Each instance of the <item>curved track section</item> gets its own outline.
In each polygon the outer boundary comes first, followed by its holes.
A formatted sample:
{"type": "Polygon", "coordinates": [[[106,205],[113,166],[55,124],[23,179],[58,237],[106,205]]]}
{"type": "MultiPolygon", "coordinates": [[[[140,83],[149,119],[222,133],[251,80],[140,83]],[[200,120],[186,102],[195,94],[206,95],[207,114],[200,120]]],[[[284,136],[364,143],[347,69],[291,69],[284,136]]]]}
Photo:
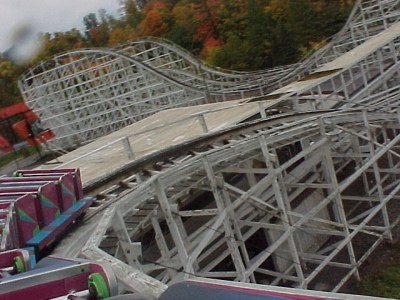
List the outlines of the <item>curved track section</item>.
{"type": "MultiPolygon", "coordinates": [[[[268,95],[276,89],[305,76],[316,72],[342,55],[371,39],[383,29],[389,28],[399,18],[399,2],[394,0],[377,1],[377,0],[357,2],[349,20],[341,32],[334,36],[330,43],[300,64],[281,67],[270,70],[246,73],[214,69],[206,66],[183,49],[166,41],[150,39],[128,43],[113,49],[71,51],[57,56],[25,72],[20,81],[20,90],[25,101],[41,118],[45,126],[50,128],[58,135],[54,143],[60,148],[72,148],[119,129],[150,114],[165,108],[268,95]]],[[[345,74],[343,80],[334,79],[328,88],[321,92],[335,94],[330,98],[346,97],[348,95],[335,93],[340,85],[347,84],[341,90],[348,88],[349,76],[361,76],[366,70],[359,69],[356,75],[354,69],[349,74],[345,74]]],[[[387,54],[382,51],[383,57],[373,57],[378,63],[387,58],[387,54]]],[[[367,81],[375,75],[367,72],[367,81]]],[[[365,68],[371,69],[367,60],[365,68]]],[[[316,91],[309,91],[313,96],[316,91]]],[[[329,68],[328,73],[334,70],[329,68]]]]}
{"type": "Polygon", "coordinates": [[[186,84],[213,92],[223,93],[225,97],[229,98],[262,96],[271,91],[276,87],[276,82],[300,64],[296,64],[287,66],[282,66],[266,70],[251,72],[242,72],[213,68],[204,64],[204,63],[187,51],[167,40],[155,38],[146,38],[120,45],[115,50],[128,56],[133,57],[173,78],[186,84]],[[233,95],[238,94],[238,96],[233,95]]]}
{"type": "Polygon", "coordinates": [[[105,212],[95,231],[81,253],[88,258],[110,262],[119,272],[119,279],[127,290],[150,293],[156,285],[158,291],[163,289],[164,283],[171,283],[194,276],[277,285],[282,284],[305,288],[313,288],[329,274],[330,290],[336,291],[353,275],[358,276],[358,268],[368,256],[383,240],[392,238],[391,228],[397,223],[395,202],[400,188],[399,162],[400,130],[396,105],[386,112],[359,110],[284,116],[269,120],[255,122],[202,138],[181,152],[176,149],[159,154],[158,163],[149,158],[131,179],[130,185],[135,187],[127,193],[122,193],[105,212]],[[136,281],[129,281],[124,276],[134,276],[136,281]]]}
{"type": "Polygon", "coordinates": [[[398,106],[400,86],[399,71],[400,23],[395,22],[337,57],[312,71],[309,76],[267,95],[271,102],[265,111],[267,119],[230,128],[223,132],[211,134],[146,158],[141,167],[132,163],[135,173],[122,182],[131,188],[113,200],[91,238],[81,252],[84,256],[101,261],[108,260],[121,271],[119,278],[127,290],[136,291],[157,295],[140,284],[147,282],[161,290],[168,284],[193,276],[277,285],[281,284],[304,288],[315,288],[329,276],[327,289],[338,291],[352,275],[359,279],[359,267],[382,241],[392,239],[392,229],[398,222],[398,209],[395,204],[399,193],[400,133],[398,106]],[[123,278],[130,274],[135,274],[136,281],[131,283],[123,278]],[[336,109],[330,113],[322,109],[336,109]]]}
{"type": "Polygon", "coordinates": [[[323,65],[335,59],[356,47],[375,35],[397,22],[400,16],[400,5],[397,0],[379,1],[362,1],[357,1],[347,22],[341,31],[332,37],[329,43],[301,63],[253,72],[240,72],[213,68],[206,65],[187,51],[166,40],[150,38],[134,41],[118,46],[115,50],[137,59],[180,81],[185,82],[189,85],[218,92],[231,93],[240,92],[242,97],[262,96],[283,85],[296,79],[302,78],[323,65]]]}
{"type": "Polygon", "coordinates": [[[274,100],[270,106],[279,111],[302,111],[332,108],[340,108],[345,109],[353,107],[362,107],[366,108],[372,105],[380,105],[379,101],[383,98],[397,98],[400,84],[400,63],[398,55],[400,48],[400,22],[397,22],[364,42],[350,51],[316,69],[306,77],[296,82],[287,85],[271,93],[267,97],[274,100]]]}
{"type": "Polygon", "coordinates": [[[80,144],[89,142],[99,137],[112,132],[161,110],[174,107],[185,106],[221,101],[221,97],[208,95],[203,91],[185,85],[172,79],[134,59],[112,51],[104,50],[80,50],[70,52],[56,57],[28,71],[21,82],[21,88],[28,105],[40,115],[44,126],[51,128],[56,134],[55,143],[60,147],[69,148],[80,144]]]}
{"type": "Polygon", "coordinates": [[[334,60],[355,48],[374,36],[396,23],[400,20],[400,3],[396,0],[357,0],[351,13],[345,25],[337,34],[333,35],[326,45],[318,50],[309,57],[305,59],[302,63],[278,81],[278,85],[281,87],[294,81],[295,78],[299,80],[303,78],[322,66],[334,60]]]}
{"type": "MultiPolygon", "coordinates": [[[[137,292],[157,297],[168,285],[189,277],[201,277],[317,289],[321,281],[328,285],[324,288],[336,292],[353,276],[359,279],[359,267],[384,240],[392,240],[399,213],[397,202],[400,190],[400,127],[399,120],[400,78],[399,73],[400,23],[381,16],[398,14],[398,1],[379,2],[375,1],[358,2],[346,29],[339,34],[344,38],[336,46],[358,37],[345,34],[362,19],[364,23],[361,43],[349,43],[349,47],[326,61],[307,70],[306,78],[284,86],[266,96],[270,101],[260,115],[262,119],[210,133],[132,161],[102,180],[98,185],[107,185],[113,180],[114,187],[103,192],[103,205],[88,214],[82,227],[77,230],[70,247],[61,250],[79,252],[87,258],[112,264],[123,290],[137,292]],[[369,22],[363,18],[368,12],[372,14],[369,22]]],[[[179,83],[172,73],[179,72],[177,64],[171,63],[171,69],[161,64],[163,59],[144,58],[126,50],[122,52],[85,50],[82,60],[93,57],[83,74],[92,70],[99,72],[103,56],[109,61],[128,64],[122,70],[128,74],[132,68],[140,69],[136,76],[148,75],[147,80],[157,80],[163,88],[167,85],[182,97],[189,89],[197,98],[202,101],[214,94],[190,81],[179,83]]],[[[178,56],[169,56],[164,52],[165,62],[179,61],[178,56]]],[[[194,72],[189,63],[181,66],[189,74],[194,72]]],[[[72,69],[70,79],[77,80],[79,72],[72,69]]],[[[67,61],[62,61],[59,68],[64,71],[67,61]]],[[[114,73],[122,76],[117,64],[114,73]]],[[[51,75],[56,66],[47,69],[51,75]]],[[[66,73],[54,81],[62,81],[66,73]]],[[[153,85],[143,85],[145,91],[153,85]]]]}

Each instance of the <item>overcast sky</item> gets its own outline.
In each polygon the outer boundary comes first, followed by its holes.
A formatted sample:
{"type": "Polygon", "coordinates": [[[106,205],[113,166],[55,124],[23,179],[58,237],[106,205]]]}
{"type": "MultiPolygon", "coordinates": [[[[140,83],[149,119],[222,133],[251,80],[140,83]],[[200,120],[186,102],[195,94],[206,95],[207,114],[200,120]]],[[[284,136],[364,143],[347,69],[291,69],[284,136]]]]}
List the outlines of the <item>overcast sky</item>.
{"type": "Polygon", "coordinates": [[[119,0],[0,0],[0,52],[3,52],[11,46],[14,33],[20,28],[27,25],[32,31],[35,38],[39,32],[49,32],[66,31],[70,29],[75,28],[82,30],[84,26],[82,21],[84,16],[92,12],[97,13],[100,8],[104,8],[108,13],[118,17],[119,0]]]}

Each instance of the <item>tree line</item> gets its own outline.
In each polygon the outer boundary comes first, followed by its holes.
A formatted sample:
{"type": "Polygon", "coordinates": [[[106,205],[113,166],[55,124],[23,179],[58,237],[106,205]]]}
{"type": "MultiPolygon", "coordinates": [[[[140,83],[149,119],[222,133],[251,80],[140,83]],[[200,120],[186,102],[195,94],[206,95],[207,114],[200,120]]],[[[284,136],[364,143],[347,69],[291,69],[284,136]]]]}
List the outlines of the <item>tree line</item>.
{"type": "Polygon", "coordinates": [[[84,32],[74,29],[65,32],[47,33],[41,34],[43,45],[37,56],[31,61],[23,65],[16,65],[5,57],[0,58],[0,106],[4,106],[20,99],[17,84],[18,78],[23,70],[58,53],[78,48],[89,47],[111,47],[127,41],[147,36],[152,36],[168,39],[186,49],[211,65],[229,69],[246,71],[264,69],[295,62],[322,45],[330,36],[340,30],[346,20],[355,0],[172,0],[148,1],[139,12],[133,0],[122,0],[121,15],[117,17],[109,15],[105,10],[101,9],[96,13],[90,13],[83,18],[84,32]]]}

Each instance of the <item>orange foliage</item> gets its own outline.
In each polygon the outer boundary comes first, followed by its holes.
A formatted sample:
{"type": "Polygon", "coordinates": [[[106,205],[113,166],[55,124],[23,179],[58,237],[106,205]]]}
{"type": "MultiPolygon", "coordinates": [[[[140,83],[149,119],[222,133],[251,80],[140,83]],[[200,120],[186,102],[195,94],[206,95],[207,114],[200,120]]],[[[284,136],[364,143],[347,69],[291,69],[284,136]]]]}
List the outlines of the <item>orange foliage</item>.
{"type": "Polygon", "coordinates": [[[89,34],[92,39],[93,39],[93,43],[96,45],[99,45],[101,41],[101,38],[100,33],[98,27],[94,27],[89,29],[89,34]]]}
{"type": "Polygon", "coordinates": [[[200,53],[200,57],[205,58],[207,58],[211,53],[211,52],[220,47],[223,43],[221,39],[219,38],[209,37],[204,41],[203,46],[203,48],[200,53]]]}
{"type": "Polygon", "coordinates": [[[145,6],[144,13],[144,18],[139,25],[139,30],[143,36],[161,36],[169,31],[168,24],[164,21],[163,16],[167,13],[165,4],[161,2],[152,2],[145,6]]]}
{"type": "Polygon", "coordinates": [[[145,6],[143,11],[146,13],[146,12],[157,9],[160,10],[166,9],[166,7],[165,3],[158,1],[154,1],[149,3],[145,6]]]}
{"type": "Polygon", "coordinates": [[[180,25],[185,26],[189,23],[193,22],[195,13],[196,5],[192,3],[189,4],[185,3],[183,4],[179,4],[175,5],[172,11],[172,15],[175,22],[180,25]]]}
{"type": "Polygon", "coordinates": [[[138,37],[136,31],[135,33],[135,29],[129,26],[124,26],[126,27],[116,27],[111,30],[109,34],[109,38],[108,43],[109,46],[113,46],[127,41],[135,39],[138,37]]]}
{"type": "Polygon", "coordinates": [[[194,36],[194,40],[201,42],[205,42],[208,38],[213,37],[217,37],[216,29],[217,19],[217,14],[221,7],[221,4],[219,0],[203,0],[202,4],[198,4],[197,14],[194,17],[195,21],[196,21],[200,24],[197,28],[196,34],[194,36]]]}

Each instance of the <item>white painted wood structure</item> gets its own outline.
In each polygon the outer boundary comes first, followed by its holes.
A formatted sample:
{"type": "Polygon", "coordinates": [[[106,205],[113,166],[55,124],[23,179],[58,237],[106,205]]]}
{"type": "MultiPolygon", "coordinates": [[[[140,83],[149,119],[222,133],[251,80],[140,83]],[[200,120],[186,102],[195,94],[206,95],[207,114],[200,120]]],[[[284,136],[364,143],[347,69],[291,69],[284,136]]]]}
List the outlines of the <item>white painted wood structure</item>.
{"type": "Polygon", "coordinates": [[[263,71],[247,73],[213,69],[206,66],[186,51],[164,40],[148,39],[133,42],[111,49],[87,49],[77,50],[57,55],[48,61],[42,62],[24,73],[19,84],[22,95],[25,101],[41,119],[44,127],[52,128],[57,136],[54,142],[57,147],[68,149],[93,141],[99,137],[122,128],[163,109],[237,99],[263,96],[297,79],[303,78],[325,64],[348,52],[383,30],[388,28],[397,21],[399,5],[398,0],[364,1],[358,0],[347,24],[332,40],[302,63],[263,71]]]}
{"type": "Polygon", "coordinates": [[[20,83],[25,99],[44,117],[48,108],[61,109],[60,102],[66,105],[57,116],[58,128],[77,128],[62,136],[67,140],[79,135],[86,142],[97,138],[90,130],[104,134],[166,107],[183,106],[246,96],[257,96],[264,100],[261,114],[257,103],[246,106],[234,102],[239,116],[244,112],[239,107],[250,107],[251,114],[262,118],[237,125],[242,119],[232,119],[226,128],[217,123],[211,126],[210,119],[199,117],[198,122],[201,133],[179,144],[167,140],[156,150],[138,159],[131,141],[124,143],[124,149],[134,149],[124,154],[132,161],[116,170],[127,179],[120,182],[130,190],[106,197],[110,202],[91,224],[90,237],[82,250],[82,256],[111,264],[124,290],[158,296],[169,284],[190,277],[202,277],[312,289],[325,282],[329,290],[336,292],[353,276],[359,278],[359,267],[384,240],[392,241],[392,228],[398,223],[397,203],[400,193],[400,65],[399,61],[400,41],[400,2],[392,0],[358,1],[347,24],[328,45],[299,65],[264,73],[240,74],[233,72],[226,75],[202,66],[195,71],[196,62],[181,50],[159,40],[135,42],[113,50],[85,50],[67,53],[28,72],[20,83]],[[76,103],[83,103],[88,110],[82,114],[76,103]],[[113,90],[112,98],[100,98],[113,90]],[[68,81],[75,82],[72,88],[67,85],[68,81]]]}

